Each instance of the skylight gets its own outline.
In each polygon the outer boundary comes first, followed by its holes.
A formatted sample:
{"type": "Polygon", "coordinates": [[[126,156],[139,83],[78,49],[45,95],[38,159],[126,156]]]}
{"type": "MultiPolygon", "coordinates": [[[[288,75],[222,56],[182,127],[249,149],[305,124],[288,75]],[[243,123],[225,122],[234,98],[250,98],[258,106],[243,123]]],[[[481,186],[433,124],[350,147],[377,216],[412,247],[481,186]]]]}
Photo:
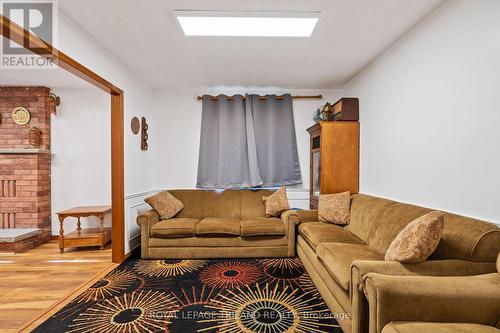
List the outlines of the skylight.
{"type": "Polygon", "coordinates": [[[250,11],[246,12],[237,12],[227,11],[223,12],[207,11],[176,11],[175,13],[185,35],[188,36],[217,36],[240,37],[311,37],[319,18],[319,13],[315,12],[254,12],[250,11]]]}

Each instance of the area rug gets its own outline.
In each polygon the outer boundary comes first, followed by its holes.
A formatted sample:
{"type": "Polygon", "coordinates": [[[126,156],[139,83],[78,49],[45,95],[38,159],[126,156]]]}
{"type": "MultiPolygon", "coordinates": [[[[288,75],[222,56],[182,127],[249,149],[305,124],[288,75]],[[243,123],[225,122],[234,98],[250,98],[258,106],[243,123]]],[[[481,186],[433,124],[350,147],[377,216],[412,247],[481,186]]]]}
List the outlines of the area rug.
{"type": "Polygon", "coordinates": [[[189,260],[143,260],[131,257],[38,327],[32,332],[112,333],[146,332],[181,333],[201,332],[212,333],[228,333],[245,332],[268,333],[291,332],[304,333],[341,332],[335,317],[326,306],[299,259],[295,258],[265,259],[189,260]]]}

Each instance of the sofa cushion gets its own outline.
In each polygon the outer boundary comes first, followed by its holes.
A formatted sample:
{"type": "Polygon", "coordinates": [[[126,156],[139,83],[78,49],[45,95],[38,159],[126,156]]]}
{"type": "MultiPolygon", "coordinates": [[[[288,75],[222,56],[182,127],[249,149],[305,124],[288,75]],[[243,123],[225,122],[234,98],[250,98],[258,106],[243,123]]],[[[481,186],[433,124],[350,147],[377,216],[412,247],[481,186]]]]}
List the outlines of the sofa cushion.
{"type": "Polygon", "coordinates": [[[195,236],[196,228],[197,224],[199,223],[200,219],[190,218],[171,218],[173,219],[162,220],[152,226],[150,232],[152,237],[163,238],[186,237],[191,237],[195,236]]]}
{"type": "Polygon", "coordinates": [[[334,279],[347,291],[349,290],[351,272],[350,268],[353,261],[358,260],[384,260],[384,255],[378,252],[369,246],[362,244],[334,243],[322,243],[317,246],[316,254],[326,268],[331,274],[334,279]]]}
{"type": "Polygon", "coordinates": [[[200,221],[197,225],[196,230],[196,235],[202,236],[206,235],[207,236],[221,235],[222,236],[226,235],[235,236],[240,236],[240,219],[236,218],[220,217],[215,218],[205,218],[200,221]]]}
{"type": "Polygon", "coordinates": [[[385,199],[362,194],[354,194],[351,199],[351,216],[349,225],[346,226],[346,229],[354,233],[361,239],[366,242],[368,241],[370,235],[378,223],[383,212],[396,203],[394,201],[385,199]]]}
{"type": "Polygon", "coordinates": [[[403,263],[420,263],[426,261],[429,256],[434,252],[441,238],[444,225],[444,213],[437,211],[433,211],[409,223],[397,236],[390,245],[385,255],[385,261],[395,260],[403,263]]]}
{"type": "Polygon", "coordinates": [[[276,218],[254,217],[255,218],[243,219],[241,222],[241,236],[245,237],[254,236],[280,235],[284,235],[285,233],[284,223],[280,219],[276,218]]]}
{"type": "Polygon", "coordinates": [[[499,330],[491,326],[469,323],[442,323],[420,322],[391,322],[383,327],[382,333],[498,333],[499,330]]]}
{"type": "Polygon", "coordinates": [[[143,200],[150,205],[159,215],[161,219],[169,219],[173,217],[181,211],[184,207],[183,203],[173,196],[167,191],[162,191],[155,194],[143,200]]]}
{"type": "Polygon", "coordinates": [[[285,186],[281,188],[272,194],[268,196],[263,196],[263,200],[265,207],[266,216],[271,217],[273,216],[278,217],[285,211],[290,209],[285,186]]]}
{"type": "Polygon", "coordinates": [[[319,221],[329,223],[340,225],[345,225],[349,224],[350,220],[350,192],[349,191],[345,192],[332,194],[320,194],[318,208],[318,215],[319,221]]]}
{"type": "Polygon", "coordinates": [[[316,250],[317,246],[321,243],[333,242],[338,243],[342,243],[365,244],[364,242],[351,232],[342,227],[333,224],[329,224],[321,222],[308,222],[300,224],[298,229],[300,233],[313,250],[316,250]]]}

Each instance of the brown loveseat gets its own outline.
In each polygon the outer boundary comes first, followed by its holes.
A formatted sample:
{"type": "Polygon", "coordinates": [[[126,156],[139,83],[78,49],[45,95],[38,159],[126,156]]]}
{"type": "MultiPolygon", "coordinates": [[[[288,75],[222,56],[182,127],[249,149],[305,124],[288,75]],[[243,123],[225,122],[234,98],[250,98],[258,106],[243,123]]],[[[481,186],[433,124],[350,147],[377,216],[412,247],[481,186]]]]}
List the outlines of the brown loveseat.
{"type": "Polygon", "coordinates": [[[405,276],[393,276],[375,273],[370,273],[365,276],[364,291],[368,299],[370,315],[370,333],[454,333],[458,332],[483,333],[500,333],[500,254],[497,260],[497,273],[472,276],[448,277],[405,276]]]}
{"type": "Polygon", "coordinates": [[[227,190],[223,191],[201,190],[168,190],[171,194],[183,203],[184,207],[174,218],[160,221],[158,213],[154,210],[150,210],[138,216],[137,221],[141,228],[141,258],[160,259],[224,258],[237,257],[295,257],[295,226],[298,222],[298,215],[292,210],[282,213],[280,217],[266,217],[263,196],[269,196],[274,191],[266,190],[227,190]]]}
{"type": "Polygon", "coordinates": [[[428,261],[418,264],[404,264],[384,261],[384,254],[391,242],[409,222],[431,211],[430,209],[361,194],[357,194],[351,198],[351,223],[345,227],[318,222],[317,211],[299,211],[300,224],[298,228],[297,245],[297,253],[330,309],[348,315],[339,317],[339,323],[345,332],[368,332],[368,305],[363,293],[360,289],[363,276],[370,272],[394,275],[432,275],[451,276],[484,274],[496,271],[495,264],[496,257],[500,249],[500,230],[496,225],[452,214],[446,214],[445,219],[444,235],[435,252],[428,261]]]}

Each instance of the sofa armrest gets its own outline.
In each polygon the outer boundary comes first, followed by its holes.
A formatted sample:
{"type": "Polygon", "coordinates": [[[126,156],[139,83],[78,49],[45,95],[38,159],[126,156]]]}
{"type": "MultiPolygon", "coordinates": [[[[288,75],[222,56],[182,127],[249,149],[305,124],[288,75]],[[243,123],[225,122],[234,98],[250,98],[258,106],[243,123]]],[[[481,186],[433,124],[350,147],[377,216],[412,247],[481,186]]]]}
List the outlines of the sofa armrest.
{"type": "Polygon", "coordinates": [[[428,276],[462,276],[486,274],[496,272],[495,263],[491,262],[480,262],[457,259],[450,259],[446,260],[430,260],[417,264],[405,264],[395,261],[356,260],[352,263],[351,270],[351,284],[357,280],[359,289],[363,287],[364,276],[369,273],[379,273],[388,275],[417,276],[421,275],[428,276]]]}
{"type": "Polygon", "coordinates": [[[474,262],[463,260],[430,260],[423,263],[415,264],[405,264],[394,261],[385,261],[357,260],[352,263],[351,268],[350,297],[352,308],[352,329],[353,333],[366,332],[369,319],[368,303],[363,292],[363,279],[366,274],[371,273],[380,273],[389,275],[412,276],[460,276],[475,275],[491,273],[496,271],[494,263],[486,262],[474,262]]]}
{"type": "Polygon", "coordinates": [[[317,222],[318,220],[318,211],[316,210],[297,210],[296,212],[298,216],[299,220],[299,225],[300,223],[311,222],[317,222]]]}
{"type": "Polygon", "coordinates": [[[406,276],[394,276],[375,273],[367,273],[364,290],[368,300],[370,315],[369,333],[380,333],[385,325],[392,321],[454,322],[476,323],[491,326],[495,326],[500,316],[500,274],[496,273],[472,276],[448,277],[406,276]]]}
{"type": "Polygon", "coordinates": [[[295,237],[296,233],[296,229],[295,227],[299,222],[299,218],[297,212],[299,211],[291,210],[287,210],[281,214],[281,219],[284,224],[285,230],[285,235],[287,238],[288,256],[293,258],[296,254],[295,251],[296,241],[295,237]]]}
{"type": "Polygon", "coordinates": [[[299,215],[296,213],[299,211],[291,210],[287,210],[281,214],[281,219],[285,225],[289,224],[291,223],[294,227],[299,221],[299,215]]]}
{"type": "Polygon", "coordinates": [[[448,260],[429,260],[422,263],[414,264],[406,264],[395,261],[379,261],[357,260],[352,263],[351,270],[351,287],[357,282],[357,289],[362,290],[364,277],[367,273],[379,273],[389,275],[412,276],[464,276],[486,274],[496,272],[495,263],[491,262],[475,262],[458,259],[450,259],[448,260]]]}
{"type": "Polygon", "coordinates": [[[136,221],[137,224],[142,227],[148,225],[146,226],[150,227],[157,223],[160,219],[159,215],[155,210],[151,209],[138,215],[136,221]]]}
{"type": "Polygon", "coordinates": [[[160,219],[159,215],[154,209],[144,212],[137,216],[136,222],[141,228],[141,259],[148,259],[148,253],[150,233],[150,229],[154,224],[158,223],[160,219]]]}

